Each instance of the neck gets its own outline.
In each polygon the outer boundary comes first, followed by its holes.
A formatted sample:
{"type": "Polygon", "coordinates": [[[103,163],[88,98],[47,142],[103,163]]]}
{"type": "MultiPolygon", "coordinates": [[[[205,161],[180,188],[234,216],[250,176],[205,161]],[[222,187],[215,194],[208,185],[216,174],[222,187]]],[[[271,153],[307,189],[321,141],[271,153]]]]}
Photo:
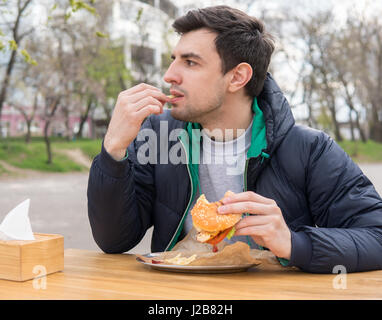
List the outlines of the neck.
{"type": "Polygon", "coordinates": [[[226,99],[221,108],[218,109],[219,114],[212,119],[208,119],[204,122],[200,122],[207,135],[213,140],[220,141],[227,141],[235,139],[239,136],[244,133],[249,126],[253,118],[253,114],[252,109],[253,99],[248,97],[244,97],[240,99],[232,97],[226,99]]]}

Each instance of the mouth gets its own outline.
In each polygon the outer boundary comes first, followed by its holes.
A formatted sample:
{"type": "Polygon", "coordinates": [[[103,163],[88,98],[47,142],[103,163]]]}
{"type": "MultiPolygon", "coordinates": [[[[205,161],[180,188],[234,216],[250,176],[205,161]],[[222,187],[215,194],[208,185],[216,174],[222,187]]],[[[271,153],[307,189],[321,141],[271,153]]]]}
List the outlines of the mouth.
{"type": "Polygon", "coordinates": [[[170,102],[171,103],[175,103],[179,101],[183,98],[184,98],[184,94],[178,91],[174,90],[170,90],[171,95],[167,97],[171,98],[170,99],[169,103],[170,102]]]}

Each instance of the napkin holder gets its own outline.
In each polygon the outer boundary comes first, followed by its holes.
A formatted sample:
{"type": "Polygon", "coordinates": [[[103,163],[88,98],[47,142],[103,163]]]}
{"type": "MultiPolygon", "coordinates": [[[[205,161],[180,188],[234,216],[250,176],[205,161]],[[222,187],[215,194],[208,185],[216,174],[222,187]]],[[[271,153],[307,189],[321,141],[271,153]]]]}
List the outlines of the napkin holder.
{"type": "Polygon", "coordinates": [[[24,240],[0,241],[0,279],[19,281],[24,281],[56,272],[64,270],[64,239],[63,235],[53,234],[34,233],[35,240],[24,240]]]}

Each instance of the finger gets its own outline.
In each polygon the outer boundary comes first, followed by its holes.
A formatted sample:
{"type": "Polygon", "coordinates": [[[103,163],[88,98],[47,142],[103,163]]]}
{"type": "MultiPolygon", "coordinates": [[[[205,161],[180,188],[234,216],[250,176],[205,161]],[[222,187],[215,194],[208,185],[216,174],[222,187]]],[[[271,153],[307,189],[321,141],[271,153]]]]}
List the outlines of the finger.
{"type": "Polygon", "coordinates": [[[143,99],[147,97],[151,97],[155,98],[163,104],[171,100],[170,99],[170,98],[166,96],[163,92],[156,90],[150,89],[146,89],[144,90],[129,96],[129,101],[131,101],[131,103],[136,103],[143,99]]]}
{"type": "Polygon", "coordinates": [[[275,212],[276,207],[266,204],[255,202],[249,201],[246,201],[242,202],[237,202],[224,205],[219,207],[217,211],[221,214],[234,213],[240,214],[238,213],[244,214],[242,213],[259,214],[271,214],[275,212]]]}
{"type": "Polygon", "coordinates": [[[267,235],[267,231],[264,225],[260,225],[258,226],[249,226],[244,228],[238,229],[236,231],[234,235],[237,236],[244,235],[257,236],[262,237],[267,235]]]}
{"type": "Polygon", "coordinates": [[[134,94],[148,89],[161,92],[160,89],[157,88],[151,85],[149,85],[145,83],[141,83],[133,87],[123,91],[119,94],[126,95],[132,95],[134,94]]]}
{"type": "Polygon", "coordinates": [[[143,108],[149,105],[156,105],[160,108],[162,108],[162,103],[158,100],[154,98],[149,96],[144,98],[131,106],[132,107],[134,111],[138,111],[143,108]]]}
{"type": "Polygon", "coordinates": [[[246,191],[248,192],[243,192],[234,194],[223,198],[222,201],[224,204],[229,203],[246,201],[250,201],[257,202],[265,204],[273,204],[276,202],[272,199],[270,199],[262,196],[252,191],[246,191]]]}
{"type": "Polygon", "coordinates": [[[251,226],[259,225],[263,225],[267,224],[271,222],[271,219],[266,215],[257,215],[255,216],[250,216],[242,218],[235,226],[236,231],[237,230],[251,226]]]}
{"type": "Polygon", "coordinates": [[[157,114],[157,115],[161,113],[161,108],[157,105],[148,105],[138,111],[137,113],[136,111],[136,116],[140,118],[141,119],[143,119],[147,117],[151,114],[157,114]]]}

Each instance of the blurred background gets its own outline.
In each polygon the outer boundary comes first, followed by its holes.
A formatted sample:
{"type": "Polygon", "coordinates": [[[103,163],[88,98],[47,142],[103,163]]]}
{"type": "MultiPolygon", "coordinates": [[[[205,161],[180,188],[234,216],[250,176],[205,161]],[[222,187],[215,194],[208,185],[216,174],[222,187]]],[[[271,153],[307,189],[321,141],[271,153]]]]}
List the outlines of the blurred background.
{"type": "MultiPolygon", "coordinates": [[[[324,0],[318,1],[288,0],[238,0],[234,1],[156,0],[0,0],[0,222],[11,209],[27,198],[31,199],[30,218],[34,232],[64,234],[66,248],[99,250],[93,240],[87,216],[87,199],[86,195],[88,172],[92,160],[100,151],[101,143],[111,117],[118,93],[140,82],[150,83],[168,93],[168,86],[162,78],[171,61],[171,51],[179,39],[171,27],[174,20],[191,9],[221,4],[231,5],[261,19],[277,41],[270,71],[287,97],[297,122],[324,131],[333,137],[358,164],[374,184],[378,192],[382,194],[382,1],[324,0]]],[[[130,252],[149,253],[150,230],[142,242],[130,252]]]]}

